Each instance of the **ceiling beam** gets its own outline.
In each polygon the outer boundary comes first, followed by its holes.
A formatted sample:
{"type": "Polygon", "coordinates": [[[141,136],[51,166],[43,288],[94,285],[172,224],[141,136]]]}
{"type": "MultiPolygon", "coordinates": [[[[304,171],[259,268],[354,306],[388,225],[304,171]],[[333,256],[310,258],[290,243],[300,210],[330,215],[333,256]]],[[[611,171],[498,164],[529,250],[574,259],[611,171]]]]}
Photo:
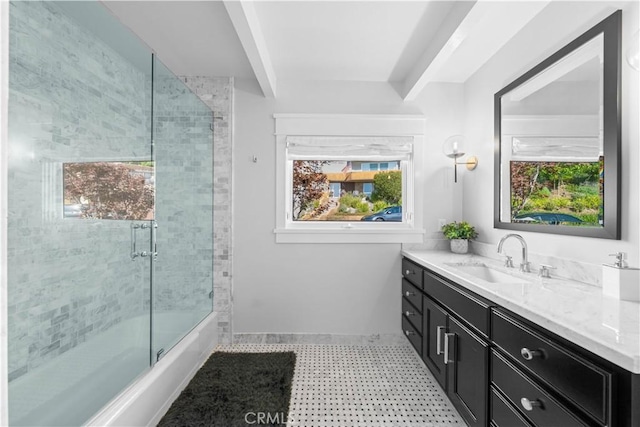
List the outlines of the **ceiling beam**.
{"type": "Polygon", "coordinates": [[[263,93],[266,98],[276,98],[276,76],[270,58],[261,28],[253,3],[249,2],[233,0],[228,0],[223,2],[229,16],[242,45],[263,93]]]}
{"type": "Polygon", "coordinates": [[[437,35],[429,45],[427,49],[418,60],[412,70],[408,74],[404,82],[401,95],[405,101],[410,101],[414,100],[426,85],[435,72],[436,68],[446,61],[464,39],[465,35],[461,28],[470,12],[477,8],[478,2],[456,2],[441,24],[438,29],[437,35]]]}
{"type": "Polygon", "coordinates": [[[533,2],[511,3],[477,0],[470,8],[467,4],[465,11],[465,2],[458,3],[441,24],[438,39],[434,41],[416,64],[405,80],[401,95],[405,101],[413,101],[430,81],[438,81],[442,74],[455,74],[456,81],[466,80],[510,40],[535,16],[548,5],[549,1],[545,0],[533,2]],[[458,64],[456,72],[447,71],[447,66],[454,67],[458,64]],[[483,55],[476,55],[480,49],[483,55]],[[463,43],[467,44],[460,48],[463,43]]]}

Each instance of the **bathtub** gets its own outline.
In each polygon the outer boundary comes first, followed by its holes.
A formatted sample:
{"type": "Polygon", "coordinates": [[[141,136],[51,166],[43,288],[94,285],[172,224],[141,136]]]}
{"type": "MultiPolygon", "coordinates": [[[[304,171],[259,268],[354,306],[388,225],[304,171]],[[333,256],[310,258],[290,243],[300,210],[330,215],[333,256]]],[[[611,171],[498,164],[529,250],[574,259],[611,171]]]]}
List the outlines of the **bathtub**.
{"type": "MultiPolygon", "coordinates": [[[[149,316],[141,316],[124,321],[95,338],[59,356],[45,365],[17,379],[10,384],[9,392],[12,400],[10,417],[13,425],[61,425],[60,419],[66,420],[63,425],[78,425],[84,422],[89,426],[138,426],[155,425],[179,393],[190,380],[217,344],[217,313],[210,313],[160,359],[153,367],[149,368],[149,316]],[[83,405],[78,405],[70,394],[82,396],[83,405]],[[106,361],[96,370],[96,363],[90,363],[92,359],[106,361]],[[128,383],[138,372],[142,372],[132,384],[128,383]],[[104,401],[115,395],[121,389],[120,393],[103,406],[104,401]],[[93,401],[86,398],[93,395],[93,401]],[[123,346],[123,341],[130,343],[123,346]]],[[[195,322],[193,313],[172,313],[158,313],[154,316],[155,330],[163,331],[159,339],[163,342],[171,342],[195,322]]]]}

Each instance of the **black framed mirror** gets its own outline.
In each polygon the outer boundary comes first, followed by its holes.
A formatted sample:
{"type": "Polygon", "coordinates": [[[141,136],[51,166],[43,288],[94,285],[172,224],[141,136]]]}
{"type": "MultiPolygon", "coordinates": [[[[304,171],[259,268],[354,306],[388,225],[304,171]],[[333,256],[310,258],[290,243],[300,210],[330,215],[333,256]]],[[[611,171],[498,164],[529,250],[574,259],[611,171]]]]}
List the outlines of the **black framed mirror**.
{"type": "Polygon", "coordinates": [[[617,11],[496,93],[494,99],[495,164],[494,187],[494,228],[613,239],[620,239],[621,89],[621,11],[617,11]]]}

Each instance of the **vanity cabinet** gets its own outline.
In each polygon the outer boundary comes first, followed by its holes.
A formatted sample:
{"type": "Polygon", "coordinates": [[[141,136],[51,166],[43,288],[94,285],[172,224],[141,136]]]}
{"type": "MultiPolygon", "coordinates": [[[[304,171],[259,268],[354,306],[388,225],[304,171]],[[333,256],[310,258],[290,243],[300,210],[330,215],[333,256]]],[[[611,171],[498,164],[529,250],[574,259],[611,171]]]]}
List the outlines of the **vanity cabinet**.
{"type": "Polygon", "coordinates": [[[601,427],[640,427],[640,375],[632,373],[568,341],[451,281],[405,258],[403,262],[402,297],[402,326],[408,338],[460,414],[470,426],[514,427],[565,427],[578,426],[601,427]]]}
{"type": "Polygon", "coordinates": [[[423,295],[422,358],[461,415],[470,426],[486,426],[488,398],[488,367],[489,345],[486,335],[488,325],[489,307],[485,302],[463,291],[442,278],[427,271],[423,271],[423,295]]]}
{"type": "Polygon", "coordinates": [[[403,275],[402,284],[402,328],[403,332],[419,355],[422,355],[423,328],[422,289],[422,268],[406,259],[403,259],[402,266],[403,275]]]}
{"type": "Polygon", "coordinates": [[[525,322],[519,320],[503,309],[493,309],[491,319],[492,339],[497,349],[496,354],[492,361],[492,386],[500,388],[516,407],[532,420],[546,412],[551,419],[563,419],[551,409],[557,407],[583,422],[573,423],[568,419],[561,425],[611,425],[611,400],[614,373],[584,357],[561,343],[541,334],[525,322]],[[509,395],[499,383],[512,385],[520,382],[520,378],[532,383],[540,385],[537,391],[531,390],[527,395],[523,389],[519,395],[509,395]],[[555,396],[558,403],[553,403],[551,397],[535,397],[538,395],[555,396]],[[512,369],[504,369],[507,365],[512,369]]]}

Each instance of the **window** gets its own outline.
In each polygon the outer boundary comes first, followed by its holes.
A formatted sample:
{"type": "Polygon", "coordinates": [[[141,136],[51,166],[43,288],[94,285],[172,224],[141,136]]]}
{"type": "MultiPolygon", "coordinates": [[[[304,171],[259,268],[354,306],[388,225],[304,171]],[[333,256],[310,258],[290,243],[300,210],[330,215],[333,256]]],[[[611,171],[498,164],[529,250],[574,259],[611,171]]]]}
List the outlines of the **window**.
{"type": "Polygon", "coordinates": [[[63,218],[90,219],[152,220],[154,216],[154,162],[99,162],[63,163],[63,197],[64,203],[63,218]]]}
{"type": "MultiPolygon", "coordinates": [[[[402,171],[355,171],[349,170],[347,162],[343,160],[297,160],[291,161],[292,203],[291,217],[293,221],[341,221],[346,222],[371,220],[371,215],[391,206],[401,205],[403,198],[402,171]],[[372,192],[377,182],[378,191],[372,192]]],[[[401,216],[393,219],[383,218],[379,220],[388,220],[396,222],[402,221],[401,216]]]]}
{"type": "MultiPolygon", "coordinates": [[[[389,131],[389,124],[397,119],[393,116],[381,116],[371,124],[372,130],[364,130],[362,136],[353,131],[346,133],[341,129],[344,125],[351,126],[367,116],[357,116],[351,119],[347,116],[329,116],[308,126],[310,117],[323,117],[320,115],[276,115],[277,166],[276,241],[284,243],[293,242],[422,242],[422,217],[416,218],[416,202],[422,203],[421,192],[416,192],[415,168],[417,159],[421,159],[423,119],[412,116],[413,129],[419,129],[420,133],[389,131]]],[[[401,128],[404,123],[400,120],[397,127],[401,128]]]]}

